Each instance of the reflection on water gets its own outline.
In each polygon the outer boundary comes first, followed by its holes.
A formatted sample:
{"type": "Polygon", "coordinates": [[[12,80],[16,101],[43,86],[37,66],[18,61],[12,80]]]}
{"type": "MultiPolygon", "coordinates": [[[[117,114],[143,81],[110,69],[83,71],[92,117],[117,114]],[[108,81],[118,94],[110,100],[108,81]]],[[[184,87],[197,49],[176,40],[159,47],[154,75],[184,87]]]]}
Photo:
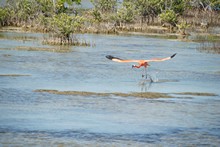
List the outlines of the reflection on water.
{"type": "Polygon", "coordinates": [[[141,87],[141,92],[147,92],[150,88],[152,85],[153,81],[145,79],[142,79],[139,83],[138,85],[141,87]]]}
{"type": "MultiPolygon", "coordinates": [[[[0,54],[0,90],[0,146],[120,146],[219,146],[220,133],[220,108],[219,110],[220,101],[219,96],[210,96],[182,95],[184,96],[168,99],[147,99],[132,97],[122,97],[118,95],[111,95],[101,96],[91,95],[87,96],[79,95],[60,95],[45,93],[35,92],[36,89],[53,89],[63,91],[86,91],[106,93],[107,92],[120,92],[125,93],[146,91],[153,92],[169,93],[188,92],[204,92],[213,93],[220,95],[219,89],[220,81],[219,66],[220,62],[218,54],[208,54],[197,51],[198,43],[176,41],[142,36],[130,36],[98,35],[84,34],[83,37],[92,42],[96,43],[96,47],[71,47],[69,52],[62,53],[41,51],[10,50],[18,46],[35,47],[49,47],[31,39],[24,42],[8,38],[0,40],[1,47],[0,54]],[[104,57],[107,55],[116,55],[123,58],[132,59],[165,57],[175,52],[179,53],[175,58],[166,62],[156,63],[152,63],[148,70],[149,77],[145,78],[141,78],[142,70],[132,69],[130,64],[123,64],[111,62],[104,57]]],[[[26,33],[27,36],[39,37],[43,34],[32,34],[26,33]]],[[[1,32],[5,35],[19,35],[19,33],[7,33],[1,32]]]]}

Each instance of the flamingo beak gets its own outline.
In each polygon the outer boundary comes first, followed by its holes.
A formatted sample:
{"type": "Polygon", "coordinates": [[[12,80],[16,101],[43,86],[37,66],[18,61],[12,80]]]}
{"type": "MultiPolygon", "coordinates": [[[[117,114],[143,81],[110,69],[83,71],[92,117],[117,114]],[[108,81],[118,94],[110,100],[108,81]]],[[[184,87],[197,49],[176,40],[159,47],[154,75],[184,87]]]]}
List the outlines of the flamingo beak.
{"type": "Polygon", "coordinates": [[[136,65],[132,65],[132,68],[136,67],[134,66],[136,65]]]}
{"type": "Polygon", "coordinates": [[[151,65],[147,63],[146,66],[150,66],[151,65]]]}

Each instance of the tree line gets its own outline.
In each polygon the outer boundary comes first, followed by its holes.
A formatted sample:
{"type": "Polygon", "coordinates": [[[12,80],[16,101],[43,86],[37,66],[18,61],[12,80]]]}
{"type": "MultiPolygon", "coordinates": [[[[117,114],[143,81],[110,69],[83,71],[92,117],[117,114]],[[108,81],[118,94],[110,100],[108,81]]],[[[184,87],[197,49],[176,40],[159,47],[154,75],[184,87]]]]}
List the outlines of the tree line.
{"type": "Polygon", "coordinates": [[[197,26],[202,24],[206,27],[209,25],[220,25],[220,0],[134,0],[125,0],[121,1],[115,0],[90,0],[94,7],[90,9],[83,9],[75,6],[80,4],[82,0],[11,0],[7,0],[5,5],[0,8],[0,26],[21,26],[28,29],[32,28],[38,31],[50,32],[52,37],[58,39],[60,44],[65,43],[69,44],[74,42],[74,37],[71,35],[76,32],[85,32],[89,30],[96,30],[97,32],[101,30],[100,27],[104,30],[115,32],[128,26],[134,29],[137,24],[141,29],[147,25],[168,25],[171,30],[175,27],[182,31],[182,35],[185,33],[185,29],[192,25],[197,26]]]}

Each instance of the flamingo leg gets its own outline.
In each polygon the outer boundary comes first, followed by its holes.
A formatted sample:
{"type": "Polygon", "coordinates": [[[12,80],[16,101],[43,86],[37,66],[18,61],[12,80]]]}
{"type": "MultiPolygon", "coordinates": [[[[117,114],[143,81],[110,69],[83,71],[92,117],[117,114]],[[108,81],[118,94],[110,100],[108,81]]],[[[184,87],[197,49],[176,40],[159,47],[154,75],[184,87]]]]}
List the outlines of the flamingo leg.
{"type": "Polygon", "coordinates": [[[150,83],[154,82],[151,76],[152,75],[148,75],[150,79],[150,83]]]}
{"type": "Polygon", "coordinates": [[[143,70],[142,78],[144,78],[144,76],[147,80],[147,70],[145,66],[144,68],[144,72],[143,70]]]}
{"type": "Polygon", "coordinates": [[[144,75],[142,75],[143,78],[145,75],[145,79],[147,79],[149,77],[151,84],[153,81],[153,80],[151,76],[151,74],[150,76],[147,72],[147,67],[144,67],[144,75]]]}
{"type": "Polygon", "coordinates": [[[145,73],[145,77],[147,80],[147,69],[148,68],[144,67],[144,73],[145,71],[144,75],[145,73]]]}

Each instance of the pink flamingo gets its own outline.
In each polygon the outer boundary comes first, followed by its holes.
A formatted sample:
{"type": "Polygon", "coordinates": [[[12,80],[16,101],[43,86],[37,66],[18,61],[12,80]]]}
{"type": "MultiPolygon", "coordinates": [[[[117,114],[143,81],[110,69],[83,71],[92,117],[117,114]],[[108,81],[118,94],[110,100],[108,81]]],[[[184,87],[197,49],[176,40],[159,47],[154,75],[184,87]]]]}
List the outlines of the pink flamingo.
{"type": "MultiPolygon", "coordinates": [[[[131,62],[138,63],[138,65],[132,65],[132,68],[139,68],[143,66],[145,70],[145,75],[146,73],[146,68],[151,65],[147,64],[150,62],[160,62],[172,59],[177,53],[173,54],[172,56],[164,58],[155,58],[147,60],[134,60],[132,59],[126,60],[116,57],[109,55],[108,55],[105,57],[111,60],[117,62],[126,63],[131,62]]],[[[141,76],[144,77],[144,75],[141,76]]]]}

